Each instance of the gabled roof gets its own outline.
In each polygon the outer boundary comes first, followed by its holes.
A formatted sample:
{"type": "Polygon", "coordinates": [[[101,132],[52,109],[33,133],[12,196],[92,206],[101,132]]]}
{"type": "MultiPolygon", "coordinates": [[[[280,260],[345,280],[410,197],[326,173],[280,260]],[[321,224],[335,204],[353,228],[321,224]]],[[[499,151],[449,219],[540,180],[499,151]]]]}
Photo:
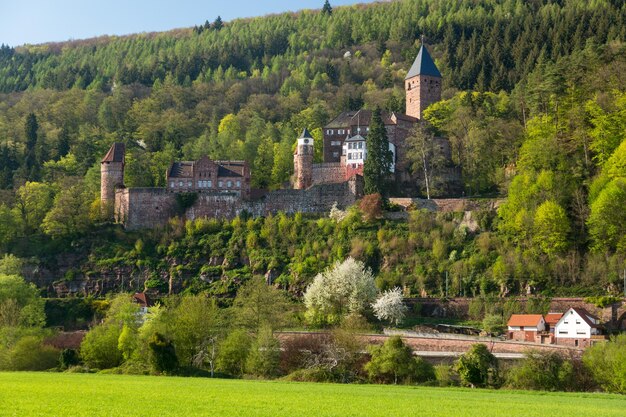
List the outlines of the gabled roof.
{"type": "Polygon", "coordinates": [[[540,314],[513,314],[508,321],[507,325],[513,327],[537,327],[544,317],[540,314]]]}
{"type": "Polygon", "coordinates": [[[218,166],[218,177],[244,177],[245,171],[247,164],[245,161],[214,161],[218,166]]]}
{"type": "Polygon", "coordinates": [[[563,315],[563,313],[547,313],[545,317],[545,322],[551,326],[551,327],[555,325],[556,325],[563,315]]]}
{"type": "Polygon", "coordinates": [[[299,138],[307,138],[312,139],[312,137],[310,133],[306,127],[303,131],[299,138]]]}
{"type": "Polygon", "coordinates": [[[125,155],[125,143],[114,143],[109,150],[101,162],[103,163],[108,162],[119,162],[124,163],[125,155]]]}
{"type": "Polygon", "coordinates": [[[173,162],[170,168],[168,178],[193,178],[193,173],[194,161],[179,161],[177,162],[173,162]]]}
{"type": "Polygon", "coordinates": [[[441,78],[442,76],[425,46],[423,44],[420,48],[419,52],[405,79],[412,78],[419,75],[424,75],[441,78]]]}
{"type": "Polygon", "coordinates": [[[142,292],[140,293],[135,293],[133,296],[133,301],[134,301],[138,304],[143,307],[151,307],[153,304],[151,300],[146,293],[142,292]]]}
{"type": "Polygon", "coordinates": [[[345,142],[361,142],[366,140],[364,137],[358,134],[345,140],[345,142]]]}
{"type": "Polygon", "coordinates": [[[598,317],[592,314],[585,309],[583,308],[573,307],[569,310],[572,310],[576,312],[591,328],[600,328],[599,324],[594,323],[601,321],[598,317]]]}

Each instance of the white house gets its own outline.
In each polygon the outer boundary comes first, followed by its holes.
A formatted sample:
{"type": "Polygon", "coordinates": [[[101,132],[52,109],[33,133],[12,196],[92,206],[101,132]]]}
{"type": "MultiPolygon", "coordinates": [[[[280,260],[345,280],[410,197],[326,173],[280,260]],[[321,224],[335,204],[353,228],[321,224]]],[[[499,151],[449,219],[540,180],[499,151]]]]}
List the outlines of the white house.
{"type": "MultiPolygon", "coordinates": [[[[344,141],[342,153],[342,161],[345,156],[345,164],[352,169],[355,170],[363,167],[364,163],[367,158],[367,154],[366,139],[358,133],[357,135],[348,138],[344,141]]],[[[396,150],[395,144],[389,143],[389,149],[392,154],[392,163],[390,168],[390,172],[395,172],[396,150]]]]}
{"type": "Polygon", "coordinates": [[[592,339],[602,339],[601,335],[602,333],[600,323],[600,319],[582,308],[569,308],[563,315],[554,327],[554,332],[556,340],[556,344],[563,345],[567,345],[579,347],[589,347],[592,343],[592,339]]]}

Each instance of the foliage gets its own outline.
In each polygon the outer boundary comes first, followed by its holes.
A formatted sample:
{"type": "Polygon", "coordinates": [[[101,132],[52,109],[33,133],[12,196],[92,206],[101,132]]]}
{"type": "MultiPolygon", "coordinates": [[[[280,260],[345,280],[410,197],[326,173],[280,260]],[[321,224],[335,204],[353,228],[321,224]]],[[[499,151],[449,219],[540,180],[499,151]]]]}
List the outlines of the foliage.
{"type": "Polygon", "coordinates": [[[596,382],[604,389],[609,392],[621,393],[622,394],[626,393],[626,335],[622,334],[612,338],[611,340],[605,343],[598,343],[587,349],[583,355],[583,361],[596,382]]]}
{"type": "Polygon", "coordinates": [[[512,368],[507,375],[507,382],[512,388],[533,390],[552,391],[574,390],[577,388],[572,363],[557,352],[541,352],[532,350],[525,353],[525,357],[522,363],[512,368]]]}
{"type": "Polygon", "coordinates": [[[370,194],[363,197],[359,203],[359,208],[363,214],[363,218],[365,222],[372,222],[382,217],[382,208],[383,204],[382,195],[378,194],[370,194]]]}
{"type": "Polygon", "coordinates": [[[23,371],[42,371],[51,369],[57,367],[59,356],[59,352],[56,348],[44,344],[41,337],[33,336],[25,336],[18,340],[7,353],[8,359],[8,365],[4,370],[23,371]]]}
{"type": "Polygon", "coordinates": [[[251,345],[249,354],[246,363],[246,369],[247,373],[257,376],[268,377],[276,376],[280,357],[280,343],[274,336],[270,328],[266,327],[260,330],[255,341],[251,345]]]}
{"type": "Polygon", "coordinates": [[[409,308],[404,303],[401,289],[396,287],[381,294],[372,305],[374,313],[379,320],[387,320],[396,325],[400,325],[404,318],[409,308]]]}
{"type": "Polygon", "coordinates": [[[363,169],[363,175],[365,184],[364,191],[366,195],[376,194],[381,195],[387,190],[386,184],[388,179],[393,160],[393,155],[389,147],[389,143],[386,130],[382,120],[381,109],[377,107],[373,113],[369,128],[370,130],[366,138],[367,156],[363,169]]]}
{"type": "Polygon", "coordinates": [[[435,379],[433,367],[422,359],[418,357],[413,357],[411,348],[405,344],[399,336],[390,337],[382,346],[373,346],[370,351],[372,358],[366,365],[365,368],[372,380],[378,381],[409,384],[416,382],[423,382],[435,379]]]}
{"type": "Polygon", "coordinates": [[[498,372],[498,363],[496,358],[488,349],[486,345],[478,343],[474,345],[465,353],[459,358],[455,364],[455,369],[458,373],[462,384],[471,387],[492,387],[497,386],[499,377],[498,372]]]}
{"type": "Polygon", "coordinates": [[[45,323],[44,302],[39,296],[38,289],[32,284],[27,284],[21,277],[14,275],[8,275],[0,274],[0,327],[8,326],[9,327],[41,327],[45,323]]]}
{"type": "Polygon", "coordinates": [[[150,362],[153,368],[157,373],[170,374],[175,372],[178,367],[178,360],[175,348],[171,341],[165,338],[166,337],[156,331],[148,343],[150,351],[150,362]]]}
{"type": "Polygon", "coordinates": [[[266,284],[262,277],[254,277],[239,288],[238,292],[233,304],[235,319],[236,324],[244,328],[255,332],[263,327],[268,326],[274,330],[279,330],[285,327],[290,323],[293,307],[287,298],[284,292],[272,286],[266,284]]]}
{"type": "Polygon", "coordinates": [[[86,334],[81,344],[80,351],[81,357],[84,363],[91,368],[100,369],[105,369],[117,367],[122,363],[123,358],[122,353],[118,349],[118,342],[121,330],[120,327],[114,324],[105,324],[94,327],[86,334]]]}
{"type": "Polygon", "coordinates": [[[233,376],[238,377],[244,374],[247,359],[251,348],[252,340],[245,330],[237,329],[228,334],[228,336],[220,343],[217,360],[216,367],[220,372],[233,376]]]}
{"type": "Polygon", "coordinates": [[[348,313],[362,313],[376,295],[376,289],[374,282],[374,277],[370,269],[366,268],[364,264],[348,257],[345,261],[336,263],[330,268],[316,276],[304,295],[304,300],[310,320],[320,320],[330,322],[336,321],[348,313]]]}

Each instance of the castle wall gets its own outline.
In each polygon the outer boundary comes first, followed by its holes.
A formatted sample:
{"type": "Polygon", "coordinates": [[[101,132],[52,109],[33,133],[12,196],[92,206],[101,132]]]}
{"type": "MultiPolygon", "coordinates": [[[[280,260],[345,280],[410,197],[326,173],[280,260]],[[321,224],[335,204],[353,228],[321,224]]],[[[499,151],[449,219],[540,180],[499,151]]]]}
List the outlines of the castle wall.
{"type": "MultiPolygon", "coordinates": [[[[195,219],[204,217],[215,218],[233,218],[245,212],[253,216],[264,216],[281,212],[292,214],[299,212],[317,214],[327,213],[336,202],[339,208],[345,208],[353,204],[362,194],[362,178],[356,178],[340,183],[314,185],[306,190],[289,189],[272,191],[261,198],[253,201],[244,200],[235,194],[220,193],[199,193],[196,202],[185,213],[186,219],[195,219]]],[[[132,188],[119,190],[116,196],[116,217],[117,221],[124,224],[127,229],[151,228],[166,224],[169,218],[177,214],[176,194],[159,188],[132,188]]]]}
{"type": "Polygon", "coordinates": [[[344,165],[340,162],[333,162],[329,163],[313,164],[312,168],[313,172],[313,184],[317,184],[338,183],[346,181],[346,173],[344,165]]]}

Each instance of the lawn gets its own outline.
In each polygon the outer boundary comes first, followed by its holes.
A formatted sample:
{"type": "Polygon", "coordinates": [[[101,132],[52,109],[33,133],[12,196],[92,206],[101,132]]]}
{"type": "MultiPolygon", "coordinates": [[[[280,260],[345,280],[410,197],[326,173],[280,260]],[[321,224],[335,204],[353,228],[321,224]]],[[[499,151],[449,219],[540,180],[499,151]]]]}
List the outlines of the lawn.
{"type": "Polygon", "coordinates": [[[222,416],[342,416],[451,416],[455,417],[512,416],[536,416],[549,417],[582,416],[626,416],[626,396],[594,394],[545,393],[416,387],[361,385],[345,385],[183,378],[149,377],[85,374],[23,373],[0,373],[0,416],[222,416]]]}

